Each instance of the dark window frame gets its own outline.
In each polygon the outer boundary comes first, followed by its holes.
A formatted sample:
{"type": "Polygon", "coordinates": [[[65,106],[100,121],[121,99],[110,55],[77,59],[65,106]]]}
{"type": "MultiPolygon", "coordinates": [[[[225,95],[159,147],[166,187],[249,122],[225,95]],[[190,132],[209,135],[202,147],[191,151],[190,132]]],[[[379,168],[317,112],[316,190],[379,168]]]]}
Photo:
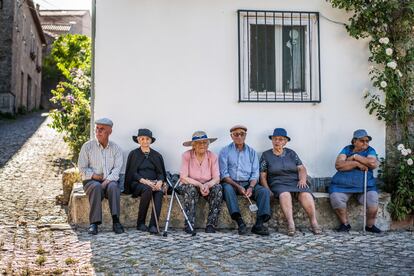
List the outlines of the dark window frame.
{"type": "Polygon", "coordinates": [[[261,102],[265,103],[269,102],[284,103],[321,103],[321,97],[320,43],[320,33],[319,12],[297,11],[278,11],[256,10],[237,10],[238,30],[238,57],[239,93],[239,102],[261,102]],[[299,68],[294,66],[293,57],[293,52],[291,58],[292,60],[290,69],[286,67],[284,63],[288,64],[283,46],[286,41],[286,31],[292,31],[299,28],[300,44],[300,67],[299,89],[295,86],[295,79],[293,72],[299,68]],[[274,47],[274,53],[270,53],[270,57],[277,55],[278,50],[282,56],[282,64],[277,62],[277,57],[269,64],[282,69],[274,73],[275,69],[270,68],[270,79],[268,75],[269,57],[269,46],[266,40],[270,33],[268,29],[276,33],[276,28],[279,28],[281,43],[274,47]],[[257,35],[253,38],[254,31],[260,29],[260,25],[265,28],[261,32],[261,38],[265,40],[264,45],[260,45],[264,52],[257,53],[258,47],[254,47],[253,42],[257,43],[260,39],[257,35]],[[290,80],[291,85],[286,85],[286,68],[291,70],[292,74],[290,80]],[[257,84],[257,89],[252,88],[252,79],[255,82],[253,86],[257,84]],[[254,60],[257,63],[254,67],[251,62],[254,60]],[[265,76],[261,75],[259,77],[259,72],[264,72],[265,76]],[[267,91],[269,87],[274,89],[274,91],[267,91]],[[277,80],[277,74],[283,76],[277,80]],[[251,72],[252,68],[258,71],[251,72]],[[256,59],[251,58],[256,54],[256,59]],[[252,53],[253,47],[256,52],[252,53]],[[262,90],[258,87],[261,86],[262,90]]]}

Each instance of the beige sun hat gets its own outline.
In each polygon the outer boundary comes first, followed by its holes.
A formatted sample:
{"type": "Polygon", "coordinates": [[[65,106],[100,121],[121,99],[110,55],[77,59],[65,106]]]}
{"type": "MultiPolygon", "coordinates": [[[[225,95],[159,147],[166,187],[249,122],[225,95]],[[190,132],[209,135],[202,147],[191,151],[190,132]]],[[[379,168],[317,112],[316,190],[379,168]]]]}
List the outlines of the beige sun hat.
{"type": "Polygon", "coordinates": [[[198,141],[207,140],[211,143],[217,140],[217,138],[208,138],[206,132],[202,131],[195,131],[192,135],[192,139],[188,141],[183,142],[183,146],[187,146],[185,147],[191,146],[193,142],[198,141]]]}

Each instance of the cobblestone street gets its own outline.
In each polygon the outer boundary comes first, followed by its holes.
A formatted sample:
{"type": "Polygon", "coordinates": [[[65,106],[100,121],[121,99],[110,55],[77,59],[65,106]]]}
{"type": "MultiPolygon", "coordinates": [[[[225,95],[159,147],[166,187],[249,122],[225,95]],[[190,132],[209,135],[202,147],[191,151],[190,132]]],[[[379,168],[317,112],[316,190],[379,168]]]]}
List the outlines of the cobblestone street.
{"type": "Polygon", "coordinates": [[[414,233],[409,231],[389,232],[379,235],[365,234],[355,231],[345,234],[328,231],[319,236],[315,236],[306,230],[299,232],[293,238],[272,229],[270,237],[259,237],[254,235],[238,236],[236,231],[213,234],[206,234],[201,231],[194,237],[184,234],[182,230],[171,231],[167,237],[143,234],[133,229],[127,229],[126,234],[116,235],[109,231],[100,232],[97,236],[89,236],[84,229],[73,229],[67,223],[67,214],[65,208],[57,203],[56,197],[62,193],[61,178],[63,170],[72,166],[68,160],[69,152],[60,135],[46,125],[51,121],[38,112],[15,121],[0,121],[0,272],[5,275],[60,274],[161,274],[165,275],[182,274],[213,274],[308,275],[317,274],[366,275],[414,275],[414,233]]]}

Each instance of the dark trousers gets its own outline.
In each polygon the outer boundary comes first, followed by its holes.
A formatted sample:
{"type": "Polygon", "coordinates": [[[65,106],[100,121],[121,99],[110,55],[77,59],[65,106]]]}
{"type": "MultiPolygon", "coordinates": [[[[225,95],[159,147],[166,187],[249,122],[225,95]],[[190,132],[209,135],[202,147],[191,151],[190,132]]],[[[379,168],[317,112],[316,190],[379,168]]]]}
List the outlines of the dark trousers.
{"type": "MultiPolygon", "coordinates": [[[[256,202],[258,206],[257,217],[261,217],[263,220],[265,222],[269,220],[271,216],[270,199],[270,191],[257,183],[254,188],[252,193],[252,197],[256,202]]],[[[230,184],[226,183],[222,183],[223,189],[223,197],[226,202],[228,209],[230,214],[233,219],[241,215],[237,197],[238,191],[230,184]]],[[[247,189],[250,183],[247,180],[242,182],[238,182],[238,184],[247,189]]]]}
{"type": "MultiPolygon", "coordinates": [[[[157,216],[158,220],[161,212],[163,195],[163,191],[154,191],[147,185],[140,183],[138,183],[133,192],[133,197],[141,197],[139,205],[139,210],[138,214],[137,225],[141,224],[145,224],[145,221],[150,203],[151,199],[153,199],[156,211],[157,216]]],[[[156,225],[156,219],[152,210],[151,211],[151,219],[149,225],[150,227],[156,225]]]]}
{"type": "Polygon", "coordinates": [[[89,216],[90,223],[95,223],[100,224],[102,221],[102,201],[105,197],[108,198],[111,215],[115,215],[119,217],[120,213],[120,190],[118,186],[118,182],[113,181],[109,183],[106,187],[102,187],[101,182],[93,180],[88,181],[84,181],[84,192],[88,195],[90,207],[90,211],[89,216]]]}

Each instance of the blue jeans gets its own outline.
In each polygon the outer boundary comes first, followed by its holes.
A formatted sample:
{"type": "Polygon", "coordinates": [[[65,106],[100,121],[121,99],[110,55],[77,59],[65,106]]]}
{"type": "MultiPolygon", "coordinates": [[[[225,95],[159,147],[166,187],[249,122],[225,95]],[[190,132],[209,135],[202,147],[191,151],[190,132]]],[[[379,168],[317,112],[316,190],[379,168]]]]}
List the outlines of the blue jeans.
{"type": "MultiPolygon", "coordinates": [[[[258,208],[257,217],[262,217],[264,222],[268,221],[271,217],[270,198],[270,191],[262,186],[258,184],[256,184],[253,190],[252,194],[252,198],[256,201],[258,208]]],[[[240,211],[237,196],[238,192],[236,190],[231,184],[225,183],[221,183],[223,188],[223,197],[226,202],[229,212],[232,218],[236,216],[241,214],[240,211]]],[[[242,182],[236,182],[247,190],[250,183],[247,180],[242,182]]]]}

